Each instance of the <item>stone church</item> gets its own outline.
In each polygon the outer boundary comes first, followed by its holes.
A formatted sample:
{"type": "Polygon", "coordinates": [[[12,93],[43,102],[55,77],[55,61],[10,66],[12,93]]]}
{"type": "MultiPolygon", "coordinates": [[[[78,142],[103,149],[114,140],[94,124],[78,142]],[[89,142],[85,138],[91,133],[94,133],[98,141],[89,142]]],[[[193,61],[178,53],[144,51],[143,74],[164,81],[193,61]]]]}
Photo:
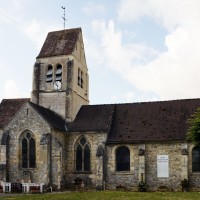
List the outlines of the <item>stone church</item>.
{"type": "Polygon", "coordinates": [[[148,191],[155,191],[161,186],[166,186],[170,190],[179,191],[182,179],[190,180],[191,189],[198,190],[200,186],[200,147],[196,147],[190,143],[186,142],[186,134],[188,126],[187,121],[200,105],[200,99],[190,99],[166,101],[103,105],[89,105],[89,78],[85,55],[83,39],[81,28],[49,32],[33,67],[32,90],[30,99],[3,99],[0,105],[0,180],[7,182],[22,182],[43,183],[51,186],[56,190],[73,187],[75,180],[82,180],[82,185],[86,188],[113,189],[121,187],[137,190],[138,182],[143,181],[148,184],[148,191]]]}

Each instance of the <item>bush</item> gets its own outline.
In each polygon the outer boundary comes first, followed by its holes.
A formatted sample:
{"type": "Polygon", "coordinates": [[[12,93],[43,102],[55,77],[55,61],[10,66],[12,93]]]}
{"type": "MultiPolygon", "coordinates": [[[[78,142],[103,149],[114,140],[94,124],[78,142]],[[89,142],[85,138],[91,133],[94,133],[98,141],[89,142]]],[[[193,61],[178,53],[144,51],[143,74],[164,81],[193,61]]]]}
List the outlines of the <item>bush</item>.
{"type": "Polygon", "coordinates": [[[189,181],[186,179],[182,180],[181,183],[182,191],[188,191],[189,189],[189,181]]]}
{"type": "Polygon", "coordinates": [[[138,185],[138,191],[141,192],[146,192],[147,190],[148,185],[143,181],[140,181],[138,185]]]}

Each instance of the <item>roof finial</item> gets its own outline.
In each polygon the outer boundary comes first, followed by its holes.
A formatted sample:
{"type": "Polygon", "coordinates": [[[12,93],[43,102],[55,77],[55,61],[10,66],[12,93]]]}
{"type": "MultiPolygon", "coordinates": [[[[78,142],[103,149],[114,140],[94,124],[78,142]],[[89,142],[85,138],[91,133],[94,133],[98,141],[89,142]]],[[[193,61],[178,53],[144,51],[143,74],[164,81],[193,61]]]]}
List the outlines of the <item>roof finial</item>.
{"type": "Polygon", "coordinates": [[[65,17],[65,7],[62,6],[61,8],[64,10],[64,16],[62,17],[64,21],[64,30],[65,28],[65,21],[67,21],[67,19],[65,17]]]}

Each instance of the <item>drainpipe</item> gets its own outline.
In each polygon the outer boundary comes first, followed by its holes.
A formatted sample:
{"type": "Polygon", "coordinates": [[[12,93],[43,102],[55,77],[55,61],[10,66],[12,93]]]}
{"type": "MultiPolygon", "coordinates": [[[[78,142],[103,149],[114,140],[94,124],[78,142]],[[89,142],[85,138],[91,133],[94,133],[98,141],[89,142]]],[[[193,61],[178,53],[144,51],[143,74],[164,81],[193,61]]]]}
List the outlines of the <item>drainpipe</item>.
{"type": "Polygon", "coordinates": [[[47,151],[48,159],[48,170],[49,184],[50,188],[52,185],[52,135],[50,134],[48,134],[48,150],[47,148],[48,152],[47,151]]]}
{"type": "Polygon", "coordinates": [[[39,91],[40,87],[39,89],[40,85],[39,86],[40,82],[40,68],[41,64],[44,64],[42,63],[37,63],[36,61],[34,68],[34,74],[35,84],[36,96],[36,100],[37,98],[36,104],[39,105],[39,91]]]}
{"type": "Polygon", "coordinates": [[[10,177],[9,174],[9,167],[10,169],[9,162],[9,147],[10,149],[9,142],[10,144],[9,140],[10,138],[9,133],[8,131],[8,135],[6,141],[6,177],[5,177],[7,182],[9,182],[10,177]]]}
{"type": "Polygon", "coordinates": [[[106,188],[106,153],[107,149],[106,148],[106,144],[104,144],[103,160],[103,180],[102,182],[103,190],[107,189],[106,188]]]}
{"type": "Polygon", "coordinates": [[[52,186],[52,137],[50,134],[50,141],[49,152],[50,156],[49,165],[50,163],[49,176],[50,186],[52,186]]]}

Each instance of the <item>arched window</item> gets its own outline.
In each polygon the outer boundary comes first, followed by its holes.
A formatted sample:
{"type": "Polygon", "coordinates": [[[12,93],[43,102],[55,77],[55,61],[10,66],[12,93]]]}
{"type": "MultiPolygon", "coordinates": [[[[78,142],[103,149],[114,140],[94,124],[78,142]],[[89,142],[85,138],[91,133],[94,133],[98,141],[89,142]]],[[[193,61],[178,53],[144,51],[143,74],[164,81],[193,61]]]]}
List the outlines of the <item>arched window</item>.
{"type": "Polygon", "coordinates": [[[55,76],[55,81],[62,81],[62,65],[60,64],[58,64],[56,69],[55,76]]]}
{"type": "Polygon", "coordinates": [[[81,137],[78,142],[76,148],[76,171],[90,171],[90,148],[88,143],[85,137],[81,137]]]}
{"type": "Polygon", "coordinates": [[[200,146],[196,146],[198,147],[194,147],[192,151],[192,171],[195,172],[200,172],[200,146]]]}
{"type": "Polygon", "coordinates": [[[52,65],[48,65],[48,67],[46,75],[46,82],[52,82],[53,78],[53,69],[52,65]]]}
{"type": "Polygon", "coordinates": [[[28,132],[24,134],[21,139],[21,147],[22,163],[22,168],[35,168],[36,166],[36,156],[35,149],[36,151],[35,144],[35,140],[31,134],[31,133],[28,132]]]}
{"type": "Polygon", "coordinates": [[[130,152],[128,148],[123,146],[118,148],[117,147],[116,154],[116,171],[130,171],[130,152]]]}

